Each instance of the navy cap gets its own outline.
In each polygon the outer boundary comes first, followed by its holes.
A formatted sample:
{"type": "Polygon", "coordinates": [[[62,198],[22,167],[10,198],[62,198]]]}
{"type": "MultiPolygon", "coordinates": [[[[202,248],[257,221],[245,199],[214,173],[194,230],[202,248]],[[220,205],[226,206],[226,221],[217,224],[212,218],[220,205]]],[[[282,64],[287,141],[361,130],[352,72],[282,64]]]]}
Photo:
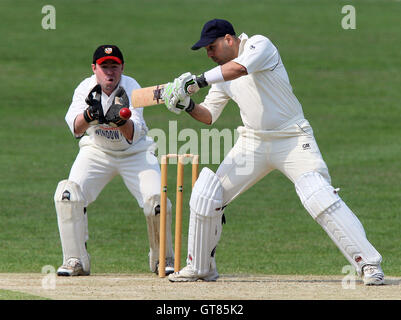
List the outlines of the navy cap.
{"type": "Polygon", "coordinates": [[[210,44],[216,40],[217,38],[225,36],[226,34],[235,35],[234,29],[230,22],[222,19],[214,19],[205,23],[201,32],[200,40],[191,47],[192,50],[197,50],[210,44]]]}
{"type": "Polygon", "coordinates": [[[124,64],[124,59],[122,53],[118,47],[114,45],[100,45],[95,51],[93,55],[93,64],[101,64],[103,61],[108,60],[113,60],[120,64],[124,64]]]}

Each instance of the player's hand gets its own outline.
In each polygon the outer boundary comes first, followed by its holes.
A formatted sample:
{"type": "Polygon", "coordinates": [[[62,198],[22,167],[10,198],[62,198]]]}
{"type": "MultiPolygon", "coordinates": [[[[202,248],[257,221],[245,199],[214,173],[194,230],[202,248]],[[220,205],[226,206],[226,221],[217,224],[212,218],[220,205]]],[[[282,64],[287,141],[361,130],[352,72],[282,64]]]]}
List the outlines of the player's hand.
{"type": "MultiPolygon", "coordinates": [[[[177,104],[180,100],[180,99],[176,91],[177,91],[178,83],[178,79],[175,79],[174,82],[170,82],[166,84],[163,91],[162,98],[163,99],[165,104],[169,111],[173,112],[177,114],[181,114],[182,108],[177,108],[177,104]]],[[[185,99],[185,94],[183,98],[185,99]]]]}
{"type": "Polygon", "coordinates": [[[85,110],[83,114],[86,121],[87,122],[92,125],[93,125],[106,122],[104,121],[103,108],[101,102],[101,87],[98,83],[91,91],[85,100],[85,101],[88,105],[87,109],[85,110]]]}
{"type": "Polygon", "coordinates": [[[105,118],[106,122],[107,123],[111,126],[115,127],[119,127],[123,125],[128,121],[123,119],[120,116],[120,110],[123,108],[129,108],[129,99],[125,91],[121,86],[117,91],[115,95],[113,103],[110,107],[106,114],[105,118]]]}
{"type": "Polygon", "coordinates": [[[206,80],[204,74],[204,73],[198,76],[192,75],[192,74],[188,72],[183,74],[178,78],[178,86],[177,91],[181,100],[183,100],[185,95],[191,95],[199,91],[200,89],[209,85],[206,80]]]}
{"type": "Polygon", "coordinates": [[[188,96],[181,100],[177,102],[176,108],[182,109],[183,110],[187,112],[191,112],[194,109],[195,105],[194,101],[188,96]]]}
{"type": "Polygon", "coordinates": [[[197,82],[197,77],[188,72],[179,76],[177,85],[178,85],[177,91],[179,95],[181,100],[184,100],[186,94],[187,95],[191,95],[197,92],[200,88],[197,82]]]}

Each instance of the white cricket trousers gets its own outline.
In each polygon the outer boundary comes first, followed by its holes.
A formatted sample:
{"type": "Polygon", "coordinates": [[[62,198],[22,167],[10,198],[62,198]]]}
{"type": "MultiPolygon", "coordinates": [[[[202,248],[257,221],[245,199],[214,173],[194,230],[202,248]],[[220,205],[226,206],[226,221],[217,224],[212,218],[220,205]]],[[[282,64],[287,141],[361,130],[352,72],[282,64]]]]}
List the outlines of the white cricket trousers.
{"type": "Polygon", "coordinates": [[[312,129],[308,121],[304,119],[300,119],[294,123],[278,130],[262,131],[258,131],[242,127],[238,128],[239,137],[236,143],[220,165],[216,173],[220,180],[224,189],[224,204],[226,205],[248,189],[269,173],[276,169],[280,171],[294,183],[303,174],[308,172],[315,171],[319,173],[331,184],[331,180],[326,163],[324,161],[314,137],[312,129]]]}
{"type": "Polygon", "coordinates": [[[320,175],[331,187],[331,179],[326,165],[317,146],[312,129],[307,120],[302,119],[277,131],[256,131],[240,127],[238,131],[240,135],[235,145],[223,161],[215,174],[221,179],[223,190],[223,203],[226,205],[270,172],[276,169],[280,171],[294,183],[298,194],[303,202],[304,206],[315,220],[320,224],[351,264],[355,267],[356,271],[361,274],[363,266],[367,264],[376,265],[380,264],[382,257],[367,239],[364,229],[359,220],[341,199],[331,194],[329,189],[320,188],[327,185],[319,179],[320,175]],[[312,189],[319,190],[319,198],[314,197],[306,198],[306,194],[312,189]],[[320,212],[323,208],[325,212],[320,212]]]}
{"type": "MultiPolygon", "coordinates": [[[[120,175],[129,191],[134,196],[137,201],[139,206],[143,209],[144,201],[154,195],[160,195],[160,169],[158,161],[156,157],[153,153],[153,140],[147,137],[145,137],[136,143],[132,150],[120,151],[106,151],[101,149],[93,144],[87,135],[81,139],[79,144],[80,150],[70,171],[69,179],[80,186],[85,199],[85,207],[94,201],[103,189],[115,176],[120,175]]],[[[120,195],[114,194],[113,198],[117,197],[120,195]]]]}

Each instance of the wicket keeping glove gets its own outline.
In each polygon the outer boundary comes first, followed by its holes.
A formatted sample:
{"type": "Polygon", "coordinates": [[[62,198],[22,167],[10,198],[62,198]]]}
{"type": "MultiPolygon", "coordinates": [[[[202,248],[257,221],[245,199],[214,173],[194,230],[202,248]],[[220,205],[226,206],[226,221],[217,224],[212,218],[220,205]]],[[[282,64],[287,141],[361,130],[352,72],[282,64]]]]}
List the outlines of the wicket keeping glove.
{"type": "Polygon", "coordinates": [[[115,127],[119,127],[123,125],[128,121],[123,119],[120,116],[120,110],[123,108],[129,108],[129,99],[125,91],[122,87],[121,88],[120,86],[115,95],[113,103],[110,107],[106,114],[105,118],[106,122],[107,123],[111,126],[115,127]]]}
{"type": "Polygon", "coordinates": [[[85,101],[88,105],[87,109],[85,110],[83,114],[86,122],[90,124],[91,125],[93,125],[106,122],[105,121],[103,112],[103,108],[101,102],[101,87],[98,83],[91,91],[85,100],[85,101]]]}

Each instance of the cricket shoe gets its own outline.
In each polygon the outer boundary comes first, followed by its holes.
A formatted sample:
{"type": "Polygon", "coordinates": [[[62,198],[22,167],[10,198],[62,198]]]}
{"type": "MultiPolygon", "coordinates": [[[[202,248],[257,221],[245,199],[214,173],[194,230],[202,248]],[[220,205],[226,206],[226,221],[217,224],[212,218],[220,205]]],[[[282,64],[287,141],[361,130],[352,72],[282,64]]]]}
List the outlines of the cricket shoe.
{"type": "Polygon", "coordinates": [[[58,276],[88,276],[90,273],[90,271],[85,271],[82,266],[82,264],[80,260],[76,258],[71,258],[67,260],[67,262],[58,268],[57,273],[58,276]]]}
{"type": "Polygon", "coordinates": [[[362,274],[363,272],[362,278],[365,285],[382,285],[384,282],[384,275],[383,271],[380,266],[381,265],[365,265],[362,269],[362,274]]]}
{"type": "MultiPolygon", "coordinates": [[[[165,274],[168,275],[172,274],[174,271],[174,258],[170,257],[166,258],[165,274]]],[[[159,272],[159,262],[157,261],[155,272],[157,275],[159,272]]]]}
{"type": "Polygon", "coordinates": [[[219,277],[219,275],[216,268],[212,269],[205,275],[200,275],[196,274],[191,265],[188,265],[178,272],[173,273],[168,276],[169,281],[174,282],[194,282],[199,280],[208,281],[216,281],[219,277]]]}

